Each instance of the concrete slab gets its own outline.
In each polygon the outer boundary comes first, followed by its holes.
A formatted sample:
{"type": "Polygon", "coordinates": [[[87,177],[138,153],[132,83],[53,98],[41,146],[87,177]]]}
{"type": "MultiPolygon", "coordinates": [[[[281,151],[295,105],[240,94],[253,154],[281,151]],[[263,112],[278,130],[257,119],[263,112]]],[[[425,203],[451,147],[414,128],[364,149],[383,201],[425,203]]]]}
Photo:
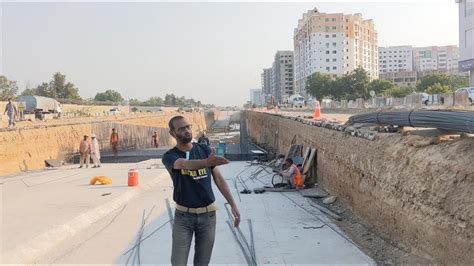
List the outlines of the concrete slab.
{"type": "MultiPolygon", "coordinates": [[[[330,219],[316,209],[312,208],[299,192],[252,194],[237,194],[237,191],[243,189],[240,184],[236,190],[233,186],[233,180],[239,172],[250,164],[243,162],[234,162],[221,168],[238,203],[242,218],[241,230],[250,240],[247,219],[252,219],[255,239],[257,262],[261,264],[314,264],[318,263],[351,264],[374,264],[373,260],[362,252],[330,219]]],[[[144,235],[149,234],[160,226],[165,225],[140,245],[140,264],[166,264],[170,263],[171,241],[171,226],[165,223],[169,220],[165,205],[165,199],[172,197],[171,179],[167,177],[162,179],[159,184],[131,200],[91,226],[65,241],[43,257],[35,261],[39,263],[61,263],[88,264],[95,263],[116,264],[127,263],[128,255],[123,255],[133,244],[141,223],[142,213],[155,207],[145,227],[144,235]]],[[[223,206],[225,201],[215,187],[216,200],[219,206],[215,247],[211,264],[246,264],[245,259],[230,230],[225,222],[227,214],[223,206]]],[[[249,179],[253,169],[243,172],[241,177],[250,189],[270,184],[271,176],[261,176],[249,179]]],[[[192,250],[188,262],[192,263],[192,250]]]]}
{"type": "Polygon", "coordinates": [[[63,241],[73,236],[110,213],[141,193],[158,184],[161,180],[169,178],[165,169],[147,169],[155,160],[151,160],[140,163],[128,164],[103,164],[101,168],[87,168],[79,169],[75,166],[67,166],[52,170],[47,170],[21,174],[0,178],[3,183],[1,187],[2,193],[2,263],[26,263],[48,252],[63,241]],[[136,187],[127,187],[128,172],[129,168],[138,168],[140,175],[140,185],[136,187]],[[101,185],[89,186],[89,180],[95,175],[105,175],[113,179],[113,185],[101,185]]]}

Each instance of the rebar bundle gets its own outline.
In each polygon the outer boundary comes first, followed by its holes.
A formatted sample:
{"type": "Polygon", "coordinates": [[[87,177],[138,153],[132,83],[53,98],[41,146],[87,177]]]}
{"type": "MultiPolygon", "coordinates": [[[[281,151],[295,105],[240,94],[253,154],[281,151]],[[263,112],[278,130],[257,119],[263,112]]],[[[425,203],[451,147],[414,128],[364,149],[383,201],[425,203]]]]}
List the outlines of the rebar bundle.
{"type": "Polygon", "coordinates": [[[413,110],[409,111],[383,111],[359,114],[350,117],[347,123],[351,125],[357,123],[370,123],[382,125],[391,125],[415,127],[432,128],[449,131],[469,133],[474,133],[474,112],[470,111],[433,110],[413,110]]]}

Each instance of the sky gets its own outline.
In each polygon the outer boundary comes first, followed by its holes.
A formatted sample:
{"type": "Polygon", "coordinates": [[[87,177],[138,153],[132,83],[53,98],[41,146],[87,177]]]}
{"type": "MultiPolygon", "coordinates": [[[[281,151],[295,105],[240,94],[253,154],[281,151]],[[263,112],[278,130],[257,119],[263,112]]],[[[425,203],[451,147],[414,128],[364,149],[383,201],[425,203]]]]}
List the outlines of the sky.
{"type": "Polygon", "coordinates": [[[94,97],[96,93],[111,89],[117,90],[126,98],[136,98],[144,100],[152,96],[164,97],[168,92],[220,106],[231,105],[240,106],[250,99],[249,89],[261,88],[261,70],[271,66],[276,50],[293,50],[293,31],[304,12],[317,7],[320,12],[333,13],[362,13],[364,19],[373,19],[379,34],[378,46],[405,45],[421,46],[440,45],[458,45],[458,7],[454,0],[433,0],[435,1],[371,2],[305,2],[301,3],[285,2],[274,3],[230,2],[145,2],[141,3],[123,2],[35,2],[31,3],[13,2],[1,2],[1,61],[0,74],[17,81],[21,92],[26,86],[35,87],[40,83],[50,81],[54,73],[58,71],[66,75],[67,80],[75,84],[83,98],[94,97]]]}

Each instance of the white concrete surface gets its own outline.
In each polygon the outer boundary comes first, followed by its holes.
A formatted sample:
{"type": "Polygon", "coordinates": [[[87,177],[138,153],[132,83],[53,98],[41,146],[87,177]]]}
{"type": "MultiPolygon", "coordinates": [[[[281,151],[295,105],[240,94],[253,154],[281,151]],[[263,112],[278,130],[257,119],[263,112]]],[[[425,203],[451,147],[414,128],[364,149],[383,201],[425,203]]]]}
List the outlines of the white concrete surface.
{"type": "Polygon", "coordinates": [[[140,163],[126,164],[103,164],[101,168],[78,169],[77,166],[65,166],[55,170],[46,170],[20,174],[1,178],[2,202],[2,258],[1,263],[27,263],[32,262],[38,257],[45,254],[68,238],[72,237],[104,217],[113,212],[144,191],[149,190],[161,180],[168,179],[168,173],[163,169],[145,169],[156,160],[151,160],[140,163]],[[140,174],[140,185],[136,187],[127,187],[128,169],[138,167],[140,174]],[[89,186],[89,180],[95,175],[104,175],[112,178],[114,184],[105,186],[101,185],[89,186]],[[101,196],[105,193],[112,193],[109,195],[101,196]]]}
{"type": "MultiPolygon", "coordinates": [[[[374,261],[357,248],[326,216],[310,206],[306,200],[297,192],[287,192],[283,193],[267,192],[263,194],[241,194],[239,198],[231,180],[248,164],[242,162],[235,162],[221,168],[238,203],[242,218],[241,230],[250,239],[246,219],[252,219],[258,264],[373,264],[374,261]],[[318,229],[303,229],[312,226],[323,226],[318,229]]],[[[137,196],[80,232],[69,237],[40,257],[35,258],[37,263],[86,264],[119,264],[127,262],[127,257],[122,254],[133,245],[140,226],[143,210],[148,211],[155,207],[145,227],[144,236],[169,220],[165,205],[165,198],[173,198],[170,176],[162,176],[155,186],[137,196]]],[[[217,202],[219,206],[215,247],[211,264],[246,264],[245,259],[226,222],[227,214],[224,208],[224,199],[215,187],[217,202]]],[[[170,263],[171,235],[171,226],[167,224],[140,245],[141,264],[166,264],[170,263]]],[[[81,201],[71,201],[71,197],[64,197],[62,202],[58,202],[44,223],[54,223],[57,217],[62,218],[60,213],[86,208],[81,201]]],[[[105,198],[91,192],[114,192],[123,188],[107,189],[84,189],[84,194],[93,201],[101,201],[105,198]]],[[[271,176],[250,180],[245,183],[251,188],[261,187],[262,183],[269,184],[271,176]]],[[[24,218],[30,221],[38,219],[41,209],[31,214],[28,210],[23,212],[24,218]]],[[[241,175],[244,180],[253,171],[250,170],[241,175]]],[[[163,170],[147,170],[155,174],[163,170]]],[[[192,264],[192,251],[188,262],[192,264]]],[[[11,233],[9,238],[16,238],[11,233]]],[[[49,208],[45,204],[42,209],[49,208]]]]}

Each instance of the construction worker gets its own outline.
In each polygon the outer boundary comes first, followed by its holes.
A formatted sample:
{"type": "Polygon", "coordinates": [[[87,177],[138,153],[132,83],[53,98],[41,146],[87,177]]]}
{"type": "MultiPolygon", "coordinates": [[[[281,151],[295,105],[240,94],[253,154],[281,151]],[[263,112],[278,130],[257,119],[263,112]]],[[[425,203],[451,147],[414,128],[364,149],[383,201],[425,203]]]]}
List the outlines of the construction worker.
{"type": "Polygon", "coordinates": [[[191,126],[183,116],[175,116],[169,122],[169,133],[177,142],[176,146],[168,151],[163,155],[162,162],[166,167],[172,179],[174,188],[173,198],[176,203],[176,207],[172,232],[172,250],[171,261],[172,265],[186,265],[193,236],[195,237],[195,250],[193,264],[198,265],[208,265],[210,261],[215,238],[216,224],[216,212],[215,199],[212,189],[211,174],[216,185],[231,207],[231,211],[234,218],[234,226],[238,227],[240,222],[240,214],[227,184],[217,166],[227,164],[227,159],[215,155],[208,146],[198,143],[193,143],[191,126]]]}
{"type": "Polygon", "coordinates": [[[91,136],[92,140],[91,147],[91,152],[92,160],[94,164],[93,168],[101,167],[100,157],[101,159],[100,153],[100,149],[98,141],[95,134],[92,134],[91,136]]]}
{"type": "Polygon", "coordinates": [[[160,139],[158,134],[157,131],[154,131],[153,135],[152,136],[152,146],[156,148],[160,147],[159,146],[159,141],[160,139]]]}
{"type": "Polygon", "coordinates": [[[280,174],[288,181],[290,188],[295,188],[299,189],[304,187],[302,176],[300,171],[291,158],[286,158],[285,163],[287,167],[287,169],[283,171],[280,171],[280,174]]]}
{"type": "Polygon", "coordinates": [[[5,108],[4,114],[6,113],[8,117],[9,121],[9,123],[8,127],[13,126],[13,128],[16,124],[16,117],[18,113],[18,111],[16,107],[12,102],[12,98],[8,98],[8,102],[5,108]]]}
{"type": "Polygon", "coordinates": [[[114,127],[112,130],[112,133],[110,137],[110,142],[113,154],[116,156],[118,155],[118,148],[119,136],[114,127]]]}
{"type": "Polygon", "coordinates": [[[205,145],[209,147],[210,147],[210,143],[209,139],[206,134],[206,130],[205,132],[204,130],[201,136],[198,140],[199,141],[197,142],[205,145]]]}
{"type": "Polygon", "coordinates": [[[86,168],[88,168],[89,167],[91,150],[91,145],[88,139],[88,135],[84,135],[84,137],[80,144],[79,150],[80,156],[80,167],[78,168],[82,168],[85,160],[86,163],[86,168]]]}

